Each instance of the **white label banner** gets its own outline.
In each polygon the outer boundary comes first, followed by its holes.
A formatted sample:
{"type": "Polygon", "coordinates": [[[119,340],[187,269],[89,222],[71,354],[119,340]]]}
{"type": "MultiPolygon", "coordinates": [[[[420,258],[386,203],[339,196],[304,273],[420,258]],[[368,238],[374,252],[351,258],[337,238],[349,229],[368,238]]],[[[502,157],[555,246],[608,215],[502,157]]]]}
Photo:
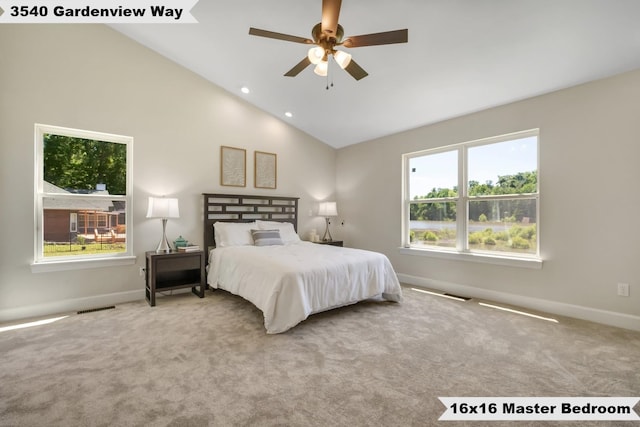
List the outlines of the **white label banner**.
{"type": "Polygon", "coordinates": [[[627,421],[640,420],[640,418],[633,408],[640,401],[640,397],[438,397],[447,409],[438,420],[451,420],[497,421],[506,420],[521,421],[538,420],[553,421],[557,420],[570,421],[627,421]]]}
{"type": "Polygon", "coordinates": [[[198,23],[190,11],[198,0],[59,0],[0,0],[0,23],[75,23],[79,24],[92,23],[110,24],[131,23],[198,23]]]}

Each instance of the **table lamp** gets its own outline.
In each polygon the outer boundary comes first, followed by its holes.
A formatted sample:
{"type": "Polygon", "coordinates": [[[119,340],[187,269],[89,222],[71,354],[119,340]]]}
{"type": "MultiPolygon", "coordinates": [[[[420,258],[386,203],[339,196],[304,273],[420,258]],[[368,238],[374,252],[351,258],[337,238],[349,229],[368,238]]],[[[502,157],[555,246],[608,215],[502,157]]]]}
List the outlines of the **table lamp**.
{"type": "Polygon", "coordinates": [[[177,198],[167,198],[149,197],[148,202],[148,209],[146,217],[149,218],[161,218],[162,220],[163,233],[162,238],[156,250],[157,253],[167,253],[172,252],[166,234],[166,224],[168,218],[179,218],[179,207],[177,198]]]}
{"type": "Polygon", "coordinates": [[[333,240],[329,229],[330,217],[338,215],[336,202],[322,202],[319,204],[318,215],[320,216],[324,216],[326,221],[326,227],[325,232],[322,239],[324,241],[331,241],[333,240]]]}

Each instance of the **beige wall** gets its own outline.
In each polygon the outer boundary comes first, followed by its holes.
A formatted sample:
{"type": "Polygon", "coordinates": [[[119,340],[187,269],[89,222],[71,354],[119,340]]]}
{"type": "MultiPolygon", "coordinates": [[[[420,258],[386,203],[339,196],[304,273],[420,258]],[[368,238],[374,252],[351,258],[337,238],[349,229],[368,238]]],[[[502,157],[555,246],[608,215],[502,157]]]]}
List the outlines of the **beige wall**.
{"type": "Polygon", "coordinates": [[[144,280],[138,275],[138,268],[144,265],[144,251],[155,249],[161,234],[160,220],[146,220],[146,200],[149,195],[166,195],[179,197],[181,218],[169,221],[167,233],[171,241],[180,234],[194,243],[201,243],[201,193],[210,192],[275,194],[300,197],[300,230],[303,234],[323,224],[322,218],[308,216],[309,209],[317,210],[316,201],[335,195],[335,150],[279,120],[256,109],[234,94],[230,94],[105,26],[83,25],[1,25],[0,31],[0,194],[3,202],[0,206],[0,320],[68,309],[85,308],[112,301],[143,297],[144,280]],[[133,198],[134,251],[138,261],[134,266],[35,274],[30,271],[34,242],[34,123],[38,123],[134,136],[133,198]],[[219,153],[221,144],[247,149],[247,187],[243,189],[219,186],[219,153]],[[253,186],[253,150],[278,153],[278,190],[256,190],[253,186]]]}
{"type": "Polygon", "coordinates": [[[586,318],[599,319],[600,315],[616,318],[622,326],[640,328],[640,225],[637,219],[640,208],[640,106],[640,70],[557,92],[341,149],[337,157],[337,182],[341,215],[345,222],[341,232],[351,246],[377,250],[388,255],[402,279],[419,284],[463,292],[481,297],[490,297],[586,318]],[[401,155],[405,153],[519,131],[540,128],[540,238],[543,269],[535,270],[413,256],[400,254],[398,248],[401,243],[401,155]],[[618,281],[631,284],[631,296],[624,298],[616,295],[618,281]]]}

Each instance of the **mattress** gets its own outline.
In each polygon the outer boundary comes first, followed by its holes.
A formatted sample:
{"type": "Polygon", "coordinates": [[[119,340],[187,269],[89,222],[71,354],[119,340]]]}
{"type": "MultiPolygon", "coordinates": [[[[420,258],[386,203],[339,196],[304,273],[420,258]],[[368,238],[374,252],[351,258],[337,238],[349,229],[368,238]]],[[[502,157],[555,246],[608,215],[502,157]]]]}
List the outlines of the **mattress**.
{"type": "Polygon", "coordinates": [[[375,252],[357,249],[323,245],[302,241],[292,244],[268,246],[233,246],[216,248],[210,251],[207,282],[211,288],[219,288],[240,296],[254,304],[264,314],[264,323],[267,333],[272,334],[284,332],[306,319],[309,315],[373,298],[397,302],[402,301],[402,292],[396,273],[385,255],[375,252]]]}

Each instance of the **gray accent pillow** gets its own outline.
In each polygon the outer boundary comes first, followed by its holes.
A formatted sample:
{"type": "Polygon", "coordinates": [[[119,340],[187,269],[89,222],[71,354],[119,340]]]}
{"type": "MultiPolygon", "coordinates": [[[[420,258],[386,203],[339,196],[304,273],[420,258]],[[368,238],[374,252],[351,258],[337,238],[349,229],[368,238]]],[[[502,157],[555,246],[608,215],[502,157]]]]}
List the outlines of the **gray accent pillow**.
{"type": "Polygon", "coordinates": [[[254,241],[254,245],[257,246],[283,245],[279,230],[260,230],[252,229],[251,232],[254,241]]]}

